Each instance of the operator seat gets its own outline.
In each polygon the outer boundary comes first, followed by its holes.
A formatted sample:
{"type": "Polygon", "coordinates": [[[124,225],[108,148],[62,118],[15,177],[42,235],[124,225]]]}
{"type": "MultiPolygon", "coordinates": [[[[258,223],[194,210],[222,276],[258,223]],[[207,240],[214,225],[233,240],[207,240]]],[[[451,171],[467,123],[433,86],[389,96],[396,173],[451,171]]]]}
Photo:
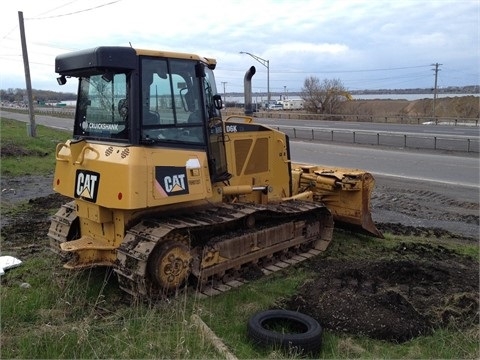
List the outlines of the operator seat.
{"type": "Polygon", "coordinates": [[[195,110],[189,115],[188,119],[188,123],[191,124],[198,124],[202,123],[202,114],[201,110],[195,110]]]}
{"type": "Polygon", "coordinates": [[[188,91],[184,96],[186,104],[186,110],[190,112],[191,112],[188,118],[187,123],[192,124],[198,124],[202,123],[203,119],[202,114],[202,110],[196,107],[192,91],[188,91]]]}
{"type": "Polygon", "coordinates": [[[160,123],[160,118],[159,114],[150,110],[146,109],[145,109],[143,113],[143,122],[142,120],[143,125],[159,125],[160,123]]]}

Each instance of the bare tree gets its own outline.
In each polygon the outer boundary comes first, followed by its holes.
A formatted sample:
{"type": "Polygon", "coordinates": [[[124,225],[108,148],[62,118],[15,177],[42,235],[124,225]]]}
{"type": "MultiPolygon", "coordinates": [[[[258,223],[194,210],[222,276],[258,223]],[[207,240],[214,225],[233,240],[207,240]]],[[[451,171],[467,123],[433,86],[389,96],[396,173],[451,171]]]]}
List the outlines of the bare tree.
{"type": "Polygon", "coordinates": [[[319,79],[317,77],[311,76],[305,79],[303,88],[301,90],[301,97],[304,102],[304,109],[308,112],[321,113],[323,108],[323,104],[324,98],[322,95],[322,91],[319,79]]]}
{"type": "Polygon", "coordinates": [[[340,79],[325,79],[321,82],[316,76],[310,76],[305,79],[303,87],[301,91],[301,97],[304,101],[304,107],[308,112],[337,114],[343,101],[347,100],[351,100],[351,96],[346,89],[340,79]]]}

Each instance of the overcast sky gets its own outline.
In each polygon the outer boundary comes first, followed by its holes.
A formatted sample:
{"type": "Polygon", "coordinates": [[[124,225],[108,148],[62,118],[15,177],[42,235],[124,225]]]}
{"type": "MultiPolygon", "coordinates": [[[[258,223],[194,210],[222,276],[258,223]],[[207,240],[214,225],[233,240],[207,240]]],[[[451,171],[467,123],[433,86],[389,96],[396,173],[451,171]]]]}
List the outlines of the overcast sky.
{"type": "Polygon", "coordinates": [[[54,67],[55,56],[61,53],[104,45],[131,46],[141,48],[188,52],[217,59],[216,81],[219,92],[242,92],[245,71],[253,64],[257,70],[252,85],[254,92],[264,92],[267,88],[267,66],[240,51],[248,52],[269,61],[270,92],[300,92],[306,77],[313,76],[322,79],[339,79],[348,90],[410,88],[432,88],[434,84],[434,64],[439,63],[438,87],[473,85],[480,84],[480,60],[479,37],[480,0],[331,0],[240,0],[199,1],[95,0],[2,0],[0,19],[0,89],[26,88],[21,47],[18,11],[23,13],[33,89],[76,92],[75,81],[61,87],[57,85],[54,67]]]}

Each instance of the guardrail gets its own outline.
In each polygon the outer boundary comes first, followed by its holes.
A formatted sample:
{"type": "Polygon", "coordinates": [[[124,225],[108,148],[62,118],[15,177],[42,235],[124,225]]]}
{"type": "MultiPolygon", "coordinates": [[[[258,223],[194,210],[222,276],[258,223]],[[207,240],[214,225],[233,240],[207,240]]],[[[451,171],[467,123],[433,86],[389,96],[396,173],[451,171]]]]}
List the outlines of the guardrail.
{"type": "Polygon", "coordinates": [[[411,134],[403,134],[391,132],[381,132],[358,130],[347,130],[309,129],[290,127],[275,126],[276,129],[285,133],[291,138],[316,141],[325,141],[341,143],[350,143],[360,145],[368,145],[416,149],[439,150],[464,152],[471,153],[479,153],[480,144],[478,138],[440,136],[430,136],[411,134]]]}
{"type": "MultiPolygon", "coordinates": [[[[304,120],[319,120],[338,121],[361,122],[381,123],[402,124],[424,124],[426,123],[440,125],[448,124],[453,125],[480,126],[480,118],[471,118],[458,116],[454,117],[411,116],[403,115],[374,116],[372,115],[354,115],[346,114],[342,115],[336,114],[312,114],[301,112],[288,110],[286,111],[263,111],[255,112],[253,117],[279,119],[304,120]]],[[[224,111],[226,115],[243,114],[242,109],[232,108],[228,108],[222,111],[224,111]]]]}
{"type": "Polygon", "coordinates": [[[262,112],[255,115],[258,117],[282,119],[313,120],[343,121],[354,122],[388,123],[393,124],[414,124],[418,125],[422,124],[449,125],[479,126],[480,122],[479,118],[449,117],[430,117],[408,116],[393,115],[387,116],[355,115],[343,115],[321,114],[308,114],[280,112],[262,112]]]}
{"type": "MultiPolygon", "coordinates": [[[[41,115],[50,116],[73,119],[75,114],[75,107],[34,107],[34,111],[36,115],[41,115]]],[[[21,108],[9,107],[1,106],[1,110],[18,113],[25,114],[29,114],[28,108],[21,108]]]]}

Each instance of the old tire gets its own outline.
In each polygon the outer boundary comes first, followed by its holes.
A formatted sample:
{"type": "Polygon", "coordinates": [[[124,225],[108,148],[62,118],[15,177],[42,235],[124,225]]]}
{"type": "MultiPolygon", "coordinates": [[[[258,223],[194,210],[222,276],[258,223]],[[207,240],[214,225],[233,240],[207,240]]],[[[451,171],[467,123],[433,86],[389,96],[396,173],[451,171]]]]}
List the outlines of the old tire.
{"type": "Polygon", "coordinates": [[[303,354],[309,353],[314,354],[318,353],[321,347],[322,339],[322,328],[318,322],[308,315],[293,311],[277,309],[279,310],[266,310],[255,314],[249,319],[247,327],[247,334],[251,341],[259,346],[268,347],[279,347],[285,350],[303,354]]]}

